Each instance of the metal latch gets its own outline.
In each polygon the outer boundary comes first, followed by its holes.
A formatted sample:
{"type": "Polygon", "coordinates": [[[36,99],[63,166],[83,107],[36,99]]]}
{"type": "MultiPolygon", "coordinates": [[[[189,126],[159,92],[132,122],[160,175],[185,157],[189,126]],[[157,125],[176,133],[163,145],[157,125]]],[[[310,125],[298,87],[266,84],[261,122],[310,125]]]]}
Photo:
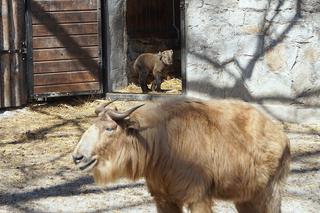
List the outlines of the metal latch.
{"type": "Polygon", "coordinates": [[[28,53],[27,52],[26,46],[24,42],[22,42],[21,45],[22,46],[18,49],[14,49],[0,50],[0,55],[7,54],[20,54],[24,55],[28,53]]]}

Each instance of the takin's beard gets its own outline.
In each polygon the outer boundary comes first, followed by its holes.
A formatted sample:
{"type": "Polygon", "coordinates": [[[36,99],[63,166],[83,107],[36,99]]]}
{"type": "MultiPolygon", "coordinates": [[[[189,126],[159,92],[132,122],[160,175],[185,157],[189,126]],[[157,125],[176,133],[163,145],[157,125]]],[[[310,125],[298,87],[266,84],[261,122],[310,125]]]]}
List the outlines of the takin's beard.
{"type": "Polygon", "coordinates": [[[100,185],[103,185],[108,183],[113,182],[120,176],[119,172],[116,171],[114,164],[115,163],[110,160],[102,160],[104,161],[100,161],[97,166],[93,169],[93,177],[95,182],[100,185]]]}

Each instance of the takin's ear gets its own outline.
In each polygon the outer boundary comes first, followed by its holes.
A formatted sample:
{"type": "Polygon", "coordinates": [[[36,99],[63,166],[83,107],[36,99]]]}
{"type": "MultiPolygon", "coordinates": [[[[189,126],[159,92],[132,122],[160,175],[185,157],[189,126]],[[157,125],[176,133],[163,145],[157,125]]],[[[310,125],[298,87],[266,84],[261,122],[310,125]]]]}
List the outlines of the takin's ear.
{"type": "Polygon", "coordinates": [[[132,119],[129,117],[130,118],[126,118],[125,121],[127,129],[135,130],[139,130],[140,129],[140,125],[139,121],[135,120],[137,119],[132,119]]]}

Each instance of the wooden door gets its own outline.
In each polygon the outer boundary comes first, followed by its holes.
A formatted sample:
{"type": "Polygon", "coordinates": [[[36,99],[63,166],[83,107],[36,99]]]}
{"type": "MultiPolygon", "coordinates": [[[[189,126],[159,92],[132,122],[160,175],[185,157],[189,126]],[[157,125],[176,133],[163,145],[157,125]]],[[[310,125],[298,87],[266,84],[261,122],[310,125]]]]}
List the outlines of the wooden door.
{"type": "Polygon", "coordinates": [[[27,103],[26,79],[25,58],[25,23],[24,19],[25,11],[25,6],[24,1],[18,0],[13,0],[7,1],[0,1],[0,108],[13,107],[18,107],[27,103]]]}
{"type": "Polygon", "coordinates": [[[28,47],[29,75],[31,76],[29,80],[32,81],[31,96],[35,97],[48,96],[58,96],[84,94],[103,93],[101,64],[100,7],[99,0],[29,0],[29,25],[28,30],[29,34],[28,47]]]}

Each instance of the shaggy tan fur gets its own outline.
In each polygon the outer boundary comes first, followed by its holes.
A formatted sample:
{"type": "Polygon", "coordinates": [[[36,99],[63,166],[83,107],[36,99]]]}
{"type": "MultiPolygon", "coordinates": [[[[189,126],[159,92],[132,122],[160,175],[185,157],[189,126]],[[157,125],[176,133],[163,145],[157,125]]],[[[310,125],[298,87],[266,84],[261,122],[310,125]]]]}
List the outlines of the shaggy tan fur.
{"type": "MultiPolygon", "coordinates": [[[[134,180],[141,177],[145,178],[148,188],[156,203],[158,212],[182,212],[182,207],[186,206],[193,212],[211,212],[214,198],[233,201],[238,211],[242,213],[258,212],[263,213],[275,213],[280,212],[281,200],[281,184],[285,179],[289,169],[290,156],[289,141],[287,137],[280,128],[267,117],[247,103],[233,100],[205,101],[179,100],[172,100],[163,102],[147,104],[131,114],[130,118],[118,121],[112,120],[107,112],[100,113],[98,121],[94,124],[100,131],[99,138],[90,144],[91,156],[98,156],[98,161],[92,170],[97,183],[107,183],[121,177],[126,177],[134,180]],[[112,132],[106,131],[106,127],[113,128],[112,132]]],[[[89,142],[83,138],[74,152],[79,153],[80,147],[89,142]]]]}
{"type": "Polygon", "coordinates": [[[152,90],[161,91],[161,85],[162,79],[164,75],[164,71],[166,67],[172,64],[173,50],[166,50],[162,52],[157,53],[159,54],[148,53],[144,53],[138,56],[133,66],[134,70],[139,76],[139,82],[143,92],[145,93],[149,91],[148,87],[147,86],[148,79],[152,79],[152,90]]]}

